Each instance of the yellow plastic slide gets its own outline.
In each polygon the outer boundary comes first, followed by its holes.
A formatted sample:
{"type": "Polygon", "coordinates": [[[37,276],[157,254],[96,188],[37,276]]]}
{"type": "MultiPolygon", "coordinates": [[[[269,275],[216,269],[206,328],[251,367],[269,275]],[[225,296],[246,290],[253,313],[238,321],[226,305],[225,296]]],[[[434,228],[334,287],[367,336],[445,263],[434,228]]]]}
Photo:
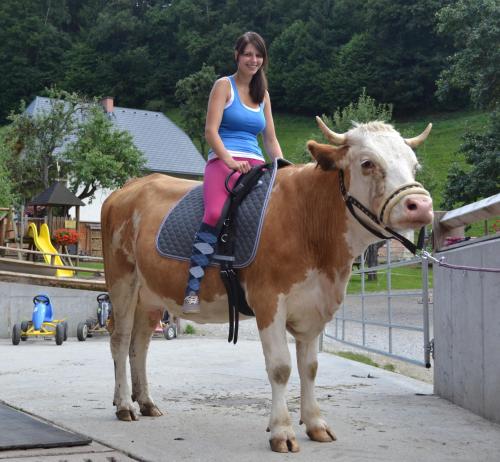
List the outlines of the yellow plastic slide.
{"type": "MultiPolygon", "coordinates": [[[[33,238],[36,248],[42,252],[46,252],[44,255],[44,259],[46,263],[51,264],[51,260],[52,258],[50,254],[56,254],[58,253],[51,242],[49,229],[46,223],[42,223],[40,230],[40,234],[38,234],[36,224],[30,223],[28,231],[28,235],[33,238]]],[[[56,277],[74,277],[75,272],[71,270],[56,269],[56,277]]],[[[64,266],[64,264],[59,256],[54,256],[54,264],[58,266],[64,266]]]]}

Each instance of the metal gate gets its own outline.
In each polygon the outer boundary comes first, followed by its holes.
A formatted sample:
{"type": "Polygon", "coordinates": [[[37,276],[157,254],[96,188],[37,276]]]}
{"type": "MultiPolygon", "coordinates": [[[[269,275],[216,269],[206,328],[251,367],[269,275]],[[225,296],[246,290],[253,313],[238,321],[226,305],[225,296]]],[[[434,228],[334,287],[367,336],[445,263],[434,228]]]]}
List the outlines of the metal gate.
{"type": "Polygon", "coordinates": [[[329,338],[357,348],[392,357],[429,368],[431,364],[430,359],[432,350],[430,316],[429,269],[429,260],[416,257],[408,258],[405,254],[400,258],[393,258],[390,241],[386,241],[384,245],[386,250],[386,263],[366,268],[365,255],[361,256],[359,268],[353,272],[351,279],[359,274],[360,282],[360,293],[346,295],[344,302],[334,318],[325,328],[320,347],[329,338]],[[393,290],[392,280],[398,269],[404,267],[412,267],[421,269],[421,288],[414,290],[393,290]],[[379,292],[366,292],[367,274],[377,272],[378,278],[385,273],[386,279],[386,289],[379,292]]]}

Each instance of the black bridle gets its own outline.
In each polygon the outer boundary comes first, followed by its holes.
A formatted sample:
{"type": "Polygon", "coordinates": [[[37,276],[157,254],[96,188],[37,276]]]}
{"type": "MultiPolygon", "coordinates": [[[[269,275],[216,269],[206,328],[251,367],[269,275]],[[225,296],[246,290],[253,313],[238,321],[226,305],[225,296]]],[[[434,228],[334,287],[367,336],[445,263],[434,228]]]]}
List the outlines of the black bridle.
{"type": "Polygon", "coordinates": [[[380,210],[379,216],[376,215],[355,198],[349,194],[345,186],[344,173],[340,168],[339,173],[339,185],[341,194],[346,205],[353,217],[366,229],[376,236],[383,240],[394,239],[398,241],[411,252],[416,255],[418,250],[422,250],[425,236],[425,227],[422,227],[419,233],[417,244],[415,244],[389,227],[384,222],[384,214],[393,200],[403,193],[409,194],[411,189],[416,192],[428,194],[421,184],[417,182],[408,183],[397,189],[388,196],[380,210]],[[355,211],[355,207],[367,216],[370,220],[390,234],[390,236],[386,236],[379,230],[362,220],[355,211]]]}

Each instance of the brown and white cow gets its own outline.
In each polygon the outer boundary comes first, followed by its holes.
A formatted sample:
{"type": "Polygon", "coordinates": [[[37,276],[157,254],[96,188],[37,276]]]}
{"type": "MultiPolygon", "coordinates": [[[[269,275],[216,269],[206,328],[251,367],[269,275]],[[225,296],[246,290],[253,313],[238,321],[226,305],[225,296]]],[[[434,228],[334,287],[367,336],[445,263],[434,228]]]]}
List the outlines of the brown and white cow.
{"type": "MultiPolygon", "coordinates": [[[[322,442],[335,440],[334,433],[322,417],[313,392],[317,366],[318,337],[343,300],[353,261],[370,244],[378,240],[349,214],[339,189],[339,169],[343,169],[348,192],[376,214],[386,199],[402,185],[413,182],[418,163],[412,148],[421,143],[430,131],[431,125],[418,137],[405,140],[391,126],[378,122],[358,125],[343,135],[333,133],[319,120],[320,127],[330,141],[338,146],[319,144],[310,140],[308,147],[316,162],[283,168],[278,173],[266,214],[258,252],[252,264],[239,272],[249,304],[254,310],[265,358],[267,372],[272,388],[272,406],[269,424],[271,449],[278,452],[299,451],[284,395],[291,370],[291,360],[286,337],[286,330],[295,337],[301,388],[301,418],[310,439],[322,442]]],[[[165,214],[196,182],[155,174],[129,182],[107,199],[102,209],[102,234],[106,281],[113,307],[114,328],[111,338],[111,349],[115,367],[114,402],[119,420],[137,420],[133,401],[137,401],[143,416],[161,416],[149,392],[146,370],[146,358],[151,334],[164,308],[168,307],[171,315],[180,317],[188,271],[188,263],[160,257],[155,248],[155,236],[165,214]],[[132,386],[130,390],[126,374],[127,355],[130,359],[132,386]]],[[[416,229],[432,221],[432,202],[424,189],[417,193],[401,194],[386,213],[385,224],[400,232],[416,229]]],[[[228,322],[226,293],[217,269],[210,268],[201,285],[201,313],[189,317],[196,322],[228,322]]]]}

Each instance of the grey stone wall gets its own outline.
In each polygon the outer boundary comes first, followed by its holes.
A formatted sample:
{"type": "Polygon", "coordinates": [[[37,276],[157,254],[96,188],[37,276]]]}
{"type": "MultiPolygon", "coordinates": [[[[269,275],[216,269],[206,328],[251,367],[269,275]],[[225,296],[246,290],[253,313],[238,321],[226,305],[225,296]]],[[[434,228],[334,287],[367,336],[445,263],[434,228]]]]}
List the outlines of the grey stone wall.
{"type": "Polygon", "coordinates": [[[97,302],[96,297],[100,292],[38,286],[34,285],[0,282],[0,338],[9,338],[14,324],[19,323],[23,320],[31,319],[33,308],[33,297],[38,294],[44,294],[48,295],[51,301],[54,312],[54,318],[57,319],[65,318],[68,323],[69,331],[69,336],[76,336],[76,329],[79,322],[84,321],[88,318],[96,317],[97,302]]]}
{"type": "MultiPolygon", "coordinates": [[[[448,269],[434,265],[434,322],[435,362],[434,383],[435,393],[490,420],[500,423],[500,273],[474,272],[448,269]]],[[[485,241],[438,253],[437,258],[445,257],[447,263],[480,267],[493,267],[500,268],[500,237],[485,241]]]]}

